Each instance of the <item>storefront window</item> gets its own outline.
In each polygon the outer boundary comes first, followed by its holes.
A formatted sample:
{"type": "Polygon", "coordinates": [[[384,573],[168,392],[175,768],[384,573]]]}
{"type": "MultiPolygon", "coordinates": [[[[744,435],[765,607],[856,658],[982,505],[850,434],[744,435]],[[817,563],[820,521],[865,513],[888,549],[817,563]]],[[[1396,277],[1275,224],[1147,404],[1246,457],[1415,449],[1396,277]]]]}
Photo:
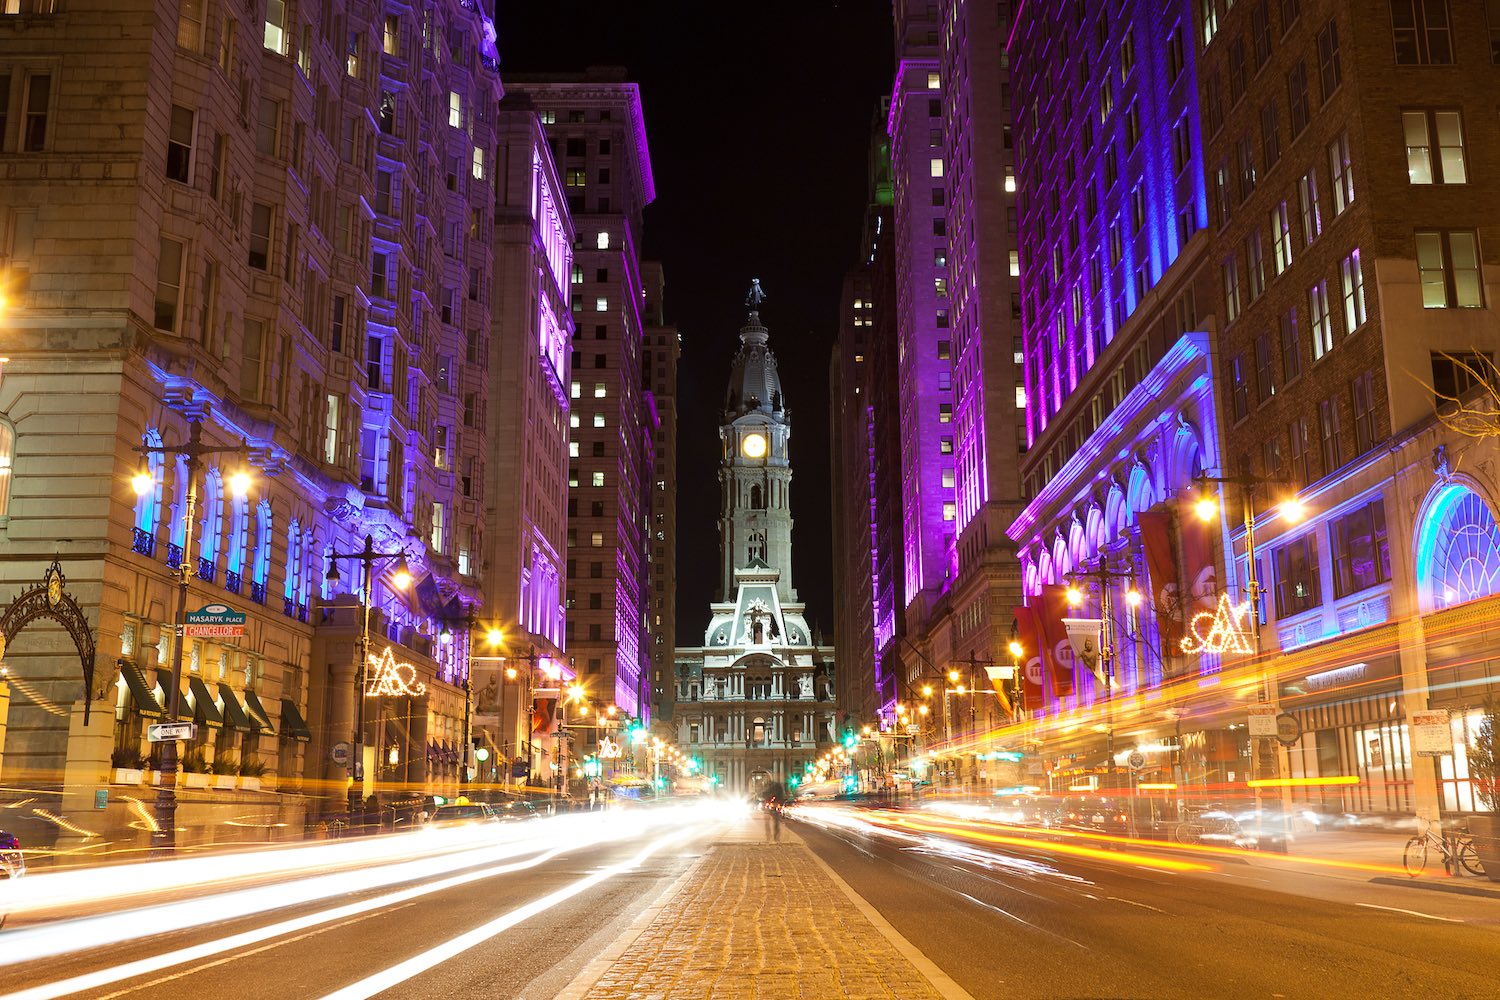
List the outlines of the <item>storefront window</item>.
{"type": "Polygon", "coordinates": [[[1318,556],[1315,536],[1307,534],[1278,548],[1275,553],[1277,617],[1283,618],[1319,607],[1322,599],[1318,573],[1318,556]]]}
{"type": "Polygon", "coordinates": [[[1341,598],[1388,581],[1390,577],[1390,559],[1382,500],[1377,500],[1333,521],[1331,528],[1335,590],[1335,596],[1341,598]]]}

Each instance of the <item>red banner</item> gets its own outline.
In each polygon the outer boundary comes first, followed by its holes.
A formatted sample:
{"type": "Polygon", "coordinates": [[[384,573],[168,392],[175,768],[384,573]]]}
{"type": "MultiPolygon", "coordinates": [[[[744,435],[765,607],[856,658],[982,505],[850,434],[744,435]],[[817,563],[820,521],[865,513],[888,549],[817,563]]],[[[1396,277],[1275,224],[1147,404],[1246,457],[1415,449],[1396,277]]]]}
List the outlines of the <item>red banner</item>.
{"type": "Polygon", "coordinates": [[[1178,516],[1183,563],[1186,610],[1183,619],[1188,620],[1200,609],[1213,609],[1217,600],[1217,576],[1214,558],[1214,537],[1217,532],[1217,521],[1205,522],[1190,511],[1184,511],[1178,516]]]}
{"type": "Polygon", "coordinates": [[[1183,604],[1177,562],[1174,557],[1170,531],[1170,516],[1167,512],[1154,510],[1138,514],[1149,579],[1151,606],[1155,614],[1164,654],[1169,655],[1177,654],[1183,633],[1183,604]]]}
{"type": "Polygon", "coordinates": [[[1019,605],[1014,610],[1020,644],[1023,649],[1021,666],[1023,685],[1023,711],[1036,711],[1044,707],[1043,666],[1041,640],[1034,609],[1019,605]]]}
{"type": "Polygon", "coordinates": [[[1072,613],[1066,598],[1066,587],[1059,585],[1047,585],[1042,588],[1041,602],[1037,617],[1044,660],[1052,681],[1052,694],[1055,701],[1074,694],[1073,660],[1071,648],[1066,631],[1061,620],[1072,613]]]}

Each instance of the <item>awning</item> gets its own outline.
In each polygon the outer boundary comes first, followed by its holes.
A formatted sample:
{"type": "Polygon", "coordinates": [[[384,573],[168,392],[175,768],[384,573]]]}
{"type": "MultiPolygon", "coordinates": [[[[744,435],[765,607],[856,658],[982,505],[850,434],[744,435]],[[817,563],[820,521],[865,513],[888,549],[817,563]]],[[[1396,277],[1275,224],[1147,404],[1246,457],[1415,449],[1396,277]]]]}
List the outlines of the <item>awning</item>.
{"type": "Polygon", "coordinates": [[[119,661],[121,675],[125,682],[136,710],[140,715],[151,718],[159,718],[164,714],[163,709],[141,671],[135,664],[124,660],[119,661]]]}
{"type": "Polygon", "coordinates": [[[280,719],[283,735],[302,742],[310,741],[311,733],[296,704],[292,699],[282,697],[281,702],[280,719]]]}
{"type": "Polygon", "coordinates": [[[244,696],[246,709],[253,726],[268,735],[275,735],[275,731],[267,713],[254,692],[246,689],[244,696]]]}
{"type": "MultiPolygon", "coordinates": [[[[157,680],[161,693],[160,700],[165,710],[168,706],[171,678],[171,669],[159,668],[155,671],[157,680]]],[[[192,721],[192,716],[189,710],[185,691],[179,691],[177,721],[192,721]]],[[[183,683],[186,684],[187,677],[182,677],[183,683]]],[[[163,711],[164,718],[170,713],[163,711]]]]}
{"type": "Polygon", "coordinates": [[[224,713],[227,725],[242,732],[254,732],[254,727],[235,693],[226,682],[219,681],[218,686],[224,706],[224,713]]]}
{"type": "Polygon", "coordinates": [[[203,680],[200,676],[192,675],[188,679],[188,687],[194,703],[194,720],[218,726],[223,726],[223,716],[203,680]]]}

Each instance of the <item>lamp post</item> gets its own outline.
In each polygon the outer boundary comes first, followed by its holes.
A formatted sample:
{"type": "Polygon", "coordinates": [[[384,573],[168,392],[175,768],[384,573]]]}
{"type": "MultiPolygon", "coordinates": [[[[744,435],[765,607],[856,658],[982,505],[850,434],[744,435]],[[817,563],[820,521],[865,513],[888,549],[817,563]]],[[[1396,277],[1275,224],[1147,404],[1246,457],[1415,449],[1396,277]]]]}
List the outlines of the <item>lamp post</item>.
{"type": "Polygon", "coordinates": [[[354,693],[354,707],[353,746],[349,766],[348,808],[351,819],[361,803],[360,784],[364,777],[365,702],[369,654],[369,626],[373,564],[391,559],[398,560],[391,581],[402,590],[410,586],[412,577],[404,551],[384,553],[375,551],[373,537],[366,534],[362,550],[352,553],[329,553],[330,565],[325,578],[332,584],[339,583],[338,559],[352,559],[361,563],[361,582],[360,591],[361,615],[358,664],[354,693]]]}
{"type": "MultiPolygon", "coordinates": [[[[1271,708],[1273,715],[1279,712],[1279,700],[1275,675],[1261,657],[1260,600],[1261,596],[1255,544],[1256,497],[1263,487],[1296,485],[1288,481],[1243,475],[1211,477],[1201,473],[1196,479],[1199,492],[1194,511],[1201,521],[1210,522],[1219,514],[1219,505],[1209,485],[1238,487],[1241,496],[1246,552],[1245,590],[1249,605],[1251,649],[1260,671],[1260,684],[1263,703],[1271,708]]],[[[1285,784],[1288,768],[1285,751],[1277,748],[1274,737],[1257,737],[1261,742],[1255,754],[1255,770],[1264,777],[1274,770],[1276,778],[1282,779],[1281,790],[1283,837],[1288,838],[1287,819],[1290,807],[1290,788],[1285,784]]],[[[1278,504],[1278,514],[1290,524],[1300,523],[1308,515],[1307,507],[1293,492],[1278,504]]],[[[1231,550],[1225,553],[1226,568],[1234,557],[1231,550]]]]}
{"type": "MultiPolygon", "coordinates": [[[[1114,734],[1112,710],[1112,694],[1114,671],[1114,657],[1112,617],[1113,611],[1111,584],[1122,580],[1127,582],[1126,600],[1132,607],[1139,606],[1141,597],[1133,583],[1134,573],[1128,570],[1114,570],[1109,567],[1107,557],[1102,555],[1094,569],[1072,574],[1074,581],[1085,580],[1094,582],[1100,593],[1101,616],[1099,657],[1105,690],[1107,767],[1112,771],[1114,764],[1114,734]]],[[[1084,595],[1074,582],[1070,582],[1067,591],[1068,604],[1076,608],[1082,605],[1084,595]]]]}
{"type": "MultiPolygon", "coordinates": [[[[248,459],[248,447],[243,438],[238,446],[216,447],[202,444],[201,420],[190,421],[188,441],[178,445],[140,445],[132,449],[144,456],[153,454],[182,456],[185,460],[187,477],[185,496],[182,551],[176,571],[178,592],[174,624],[174,642],[170,688],[166,693],[165,713],[168,722],[176,722],[180,711],[185,622],[192,558],[192,546],[197,495],[197,479],[204,455],[237,454],[248,459]]],[[[179,755],[177,740],[163,741],[160,766],[163,777],[155,804],[155,828],[152,833],[153,848],[160,854],[170,853],[175,847],[176,781],[179,755]]],[[[138,496],[156,488],[155,477],[144,464],[130,482],[138,496]]],[[[250,474],[242,468],[230,476],[231,492],[241,498],[249,491],[250,474]]]]}

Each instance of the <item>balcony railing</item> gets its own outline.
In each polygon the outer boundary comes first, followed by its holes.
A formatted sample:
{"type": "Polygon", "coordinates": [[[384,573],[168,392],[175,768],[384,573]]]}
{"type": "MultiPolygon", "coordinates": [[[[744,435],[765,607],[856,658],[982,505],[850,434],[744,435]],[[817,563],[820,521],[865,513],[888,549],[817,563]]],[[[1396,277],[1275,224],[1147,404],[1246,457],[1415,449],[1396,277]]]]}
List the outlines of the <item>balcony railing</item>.
{"type": "Polygon", "coordinates": [[[242,591],[242,579],[240,573],[226,569],[224,585],[227,592],[239,595],[242,591]]]}
{"type": "Polygon", "coordinates": [[[152,533],[139,528],[134,528],[132,548],[134,552],[153,558],[156,542],[156,536],[152,533]]]}
{"type": "Polygon", "coordinates": [[[169,543],[166,555],[166,562],[169,567],[173,569],[177,569],[181,567],[183,555],[183,547],[174,543],[169,543]]]}
{"type": "Polygon", "coordinates": [[[264,583],[260,582],[252,581],[250,591],[252,601],[263,606],[266,602],[266,587],[264,583]]]}
{"type": "Polygon", "coordinates": [[[217,576],[215,561],[201,557],[199,557],[196,574],[199,579],[210,583],[214,582],[217,576]]]}
{"type": "Polygon", "coordinates": [[[283,614],[288,617],[294,617],[296,610],[296,604],[293,598],[289,596],[284,596],[283,603],[283,614]]]}

